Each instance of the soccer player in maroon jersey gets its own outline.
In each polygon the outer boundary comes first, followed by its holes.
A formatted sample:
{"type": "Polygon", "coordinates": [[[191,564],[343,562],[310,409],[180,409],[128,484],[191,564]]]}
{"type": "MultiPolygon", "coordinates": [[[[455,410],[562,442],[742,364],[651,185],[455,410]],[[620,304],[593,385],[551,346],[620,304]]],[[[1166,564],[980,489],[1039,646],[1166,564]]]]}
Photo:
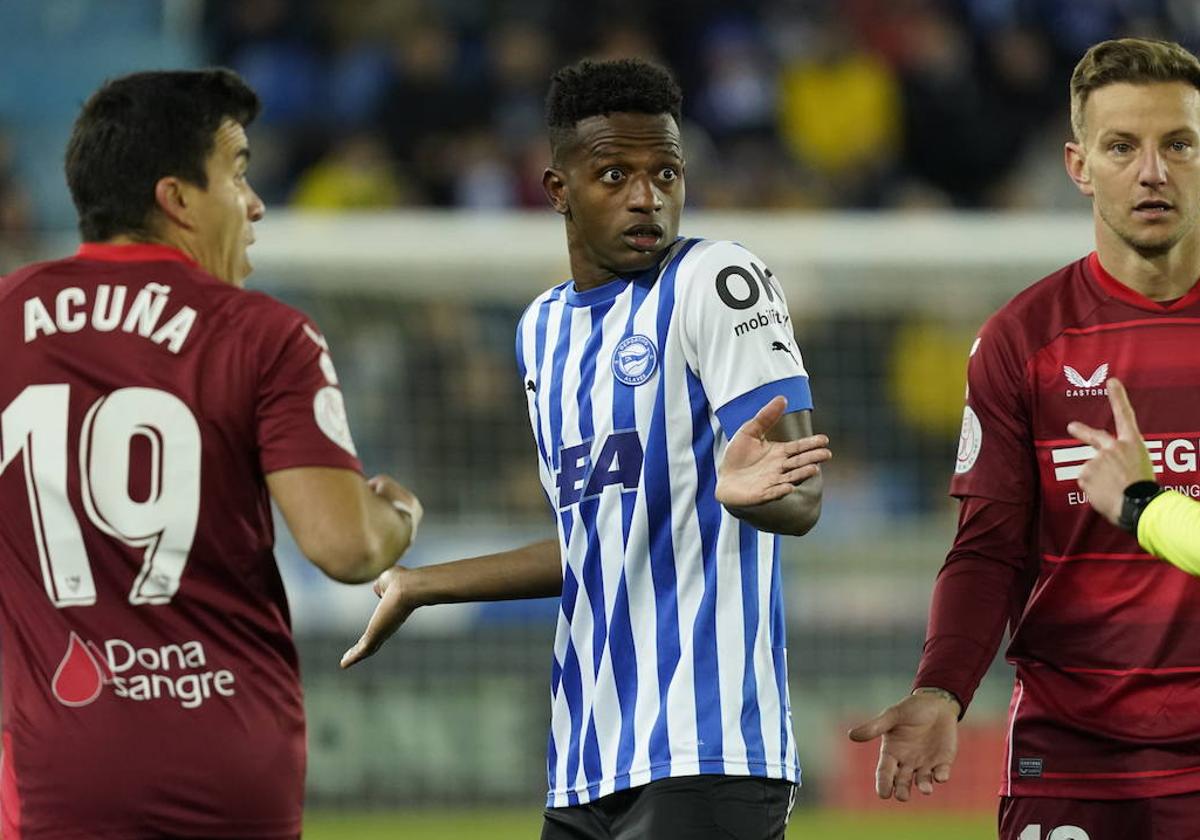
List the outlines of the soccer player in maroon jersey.
{"type": "Polygon", "coordinates": [[[1011,635],[1007,656],[1016,668],[1002,778],[999,829],[1001,840],[1179,840],[1200,836],[1200,580],[1148,555],[1131,534],[1109,525],[1090,505],[1075,481],[1093,450],[1070,437],[1066,426],[1074,419],[1103,429],[1112,423],[1104,380],[1119,375],[1139,409],[1142,428],[1165,485],[1190,489],[1200,482],[1200,283],[1200,61],[1174,43],[1124,38],[1095,45],[1078,63],[1071,81],[1073,141],[1064,148],[1067,172],[1094,208],[1096,250],[1022,292],[985,323],[971,351],[968,398],[951,492],[961,500],[958,534],[935,585],[927,638],[913,694],[850,733],[856,741],[883,737],[875,782],[879,796],[908,800],[914,783],[924,794],[950,778],[958,724],[1008,625],[1011,635]]]}
{"type": "Polygon", "coordinates": [[[251,269],[245,254],[264,206],[246,180],[249,152],[245,130],[258,111],[258,97],[229,70],[138,73],[109,82],[88,100],[74,126],[65,165],[84,243],[74,257],[24,268],[0,281],[0,641],[3,651],[3,757],[0,791],[4,840],[47,838],[294,838],[300,835],[305,761],[304,715],[287,604],[274,558],[270,497],[278,503],[302,551],[329,576],[348,583],[372,580],[406,550],[421,514],[418,501],[389,477],[363,480],[326,341],[308,318],[268,296],[241,288],[251,269]]]}

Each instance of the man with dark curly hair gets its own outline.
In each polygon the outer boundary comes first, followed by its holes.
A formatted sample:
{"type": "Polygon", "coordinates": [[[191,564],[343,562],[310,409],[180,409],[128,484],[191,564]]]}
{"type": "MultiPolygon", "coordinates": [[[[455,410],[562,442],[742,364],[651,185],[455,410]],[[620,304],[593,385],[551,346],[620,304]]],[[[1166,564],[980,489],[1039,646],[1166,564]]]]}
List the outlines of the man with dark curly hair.
{"type": "Polygon", "coordinates": [[[548,799],[542,838],[782,838],[800,773],[789,711],[778,534],[804,535],[818,519],[821,497],[820,462],[830,457],[825,436],[812,434],[810,389],[780,284],[763,262],[738,244],[677,236],[685,190],[679,89],[667,71],[646,61],[576,63],[555,74],[546,104],[553,159],[542,180],[549,201],[565,221],[572,278],[537,297],[518,326],[517,353],[544,489],[555,513],[559,538],[511,551],[419,569],[392,568],[376,584],[382,600],[363,637],[344,659],[346,666],[372,653],[417,606],[456,601],[562,595],[553,665],[548,799]]]}

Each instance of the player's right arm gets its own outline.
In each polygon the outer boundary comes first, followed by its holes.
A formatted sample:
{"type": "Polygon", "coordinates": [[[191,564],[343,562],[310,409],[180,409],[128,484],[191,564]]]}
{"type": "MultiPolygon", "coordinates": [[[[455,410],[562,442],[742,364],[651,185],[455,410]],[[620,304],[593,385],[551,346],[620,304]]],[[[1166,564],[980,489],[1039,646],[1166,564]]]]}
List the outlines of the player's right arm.
{"type": "Polygon", "coordinates": [[[948,781],[957,746],[957,720],[964,714],[979,683],[995,655],[1013,606],[1024,601],[1034,503],[1038,493],[1036,463],[1028,417],[1024,356],[1012,340],[1020,326],[997,316],[981,332],[968,365],[968,399],[951,493],[962,500],[957,536],[935,583],[925,646],[914,685],[914,693],[850,732],[852,740],[867,741],[882,737],[875,782],[879,797],[908,801],[913,783],[924,794],[932,793],[934,783],[948,781]]]}
{"type": "Polygon", "coordinates": [[[375,585],[375,590],[380,599],[363,635],[343,656],[340,666],[347,668],[375,653],[418,607],[440,604],[506,600],[560,596],[562,589],[562,563],[558,539],[550,539],[519,548],[468,559],[415,568],[395,566],[384,572],[375,585]]]}
{"type": "Polygon", "coordinates": [[[375,579],[401,556],[410,544],[422,514],[420,503],[413,494],[386,476],[378,476],[369,484],[354,470],[325,467],[297,467],[273,472],[267,476],[268,487],[302,553],[328,576],[344,583],[362,583],[375,579]],[[405,510],[394,506],[397,501],[405,510]]]}
{"type": "Polygon", "coordinates": [[[248,292],[237,315],[254,322],[258,363],[254,411],[259,464],[270,492],[302,553],[331,578],[348,584],[371,581],[398,560],[410,544],[423,512],[417,497],[385,475],[365,480],[353,441],[338,378],[327,341],[312,322],[298,312],[264,296],[248,292]]]}

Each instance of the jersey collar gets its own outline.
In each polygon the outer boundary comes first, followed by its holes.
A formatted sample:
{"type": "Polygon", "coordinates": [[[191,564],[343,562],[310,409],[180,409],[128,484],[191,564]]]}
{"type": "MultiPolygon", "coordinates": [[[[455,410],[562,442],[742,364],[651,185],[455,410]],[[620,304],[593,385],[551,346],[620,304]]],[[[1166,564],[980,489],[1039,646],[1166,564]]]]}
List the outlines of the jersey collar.
{"type": "Polygon", "coordinates": [[[80,246],[74,258],[112,262],[155,262],[168,261],[179,262],[199,268],[198,263],[185,253],[173,247],[154,243],[116,244],[84,242],[80,246]]]}
{"type": "Polygon", "coordinates": [[[682,236],[677,236],[671,246],[663,250],[662,255],[656,264],[639,272],[618,275],[602,285],[580,293],[577,289],[573,280],[567,282],[566,304],[577,307],[587,307],[612,300],[625,290],[632,283],[649,287],[655,283],[661,270],[678,252],[678,245],[686,239],[682,236]]]}
{"type": "Polygon", "coordinates": [[[1092,251],[1086,260],[1088,271],[1104,293],[1125,303],[1141,309],[1157,312],[1172,312],[1184,309],[1200,301],[1200,280],[1185,295],[1169,303],[1162,303],[1149,299],[1118,280],[1101,265],[1097,252],[1092,251]]]}

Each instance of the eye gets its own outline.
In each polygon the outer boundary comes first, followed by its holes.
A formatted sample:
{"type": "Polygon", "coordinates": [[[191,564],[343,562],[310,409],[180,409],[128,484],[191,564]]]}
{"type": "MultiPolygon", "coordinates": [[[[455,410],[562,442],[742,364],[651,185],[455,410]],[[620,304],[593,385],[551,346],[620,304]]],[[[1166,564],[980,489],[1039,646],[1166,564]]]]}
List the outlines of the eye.
{"type": "Polygon", "coordinates": [[[601,181],[608,184],[615,184],[620,182],[624,177],[624,173],[618,167],[610,167],[602,172],[600,176],[601,181]]]}
{"type": "Polygon", "coordinates": [[[669,166],[662,169],[659,174],[660,179],[666,181],[674,181],[679,177],[678,170],[674,167],[669,166]]]}
{"type": "Polygon", "coordinates": [[[1110,147],[1111,151],[1119,155],[1124,155],[1129,153],[1134,149],[1130,143],[1122,141],[1114,142],[1110,147]]]}
{"type": "Polygon", "coordinates": [[[1175,140],[1170,145],[1171,150],[1180,153],[1188,151],[1191,147],[1191,143],[1183,140],[1175,140]]]}

